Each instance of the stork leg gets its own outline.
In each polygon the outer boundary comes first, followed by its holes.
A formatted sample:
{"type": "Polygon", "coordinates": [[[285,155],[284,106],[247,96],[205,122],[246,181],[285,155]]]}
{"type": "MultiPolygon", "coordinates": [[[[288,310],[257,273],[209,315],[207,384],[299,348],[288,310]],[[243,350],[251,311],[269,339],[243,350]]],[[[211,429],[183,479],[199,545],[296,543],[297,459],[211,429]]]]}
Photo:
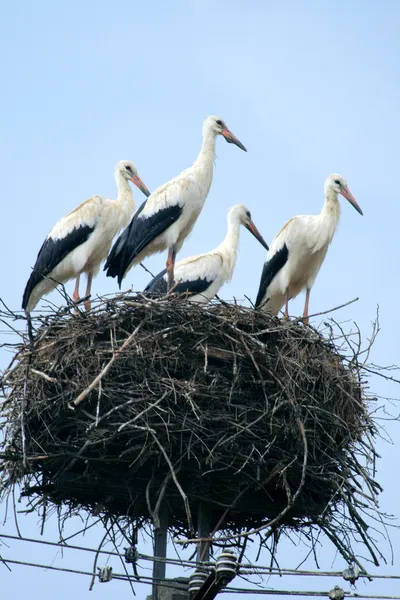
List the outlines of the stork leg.
{"type": "Polygon", "coordinates": [[[85,305],[85,310],[88,311],[91,309],[91,302],[90,298],[91,292],[91,286],[93,277],[93,273],[89,272],[87,276],[87,284],[85,296],[84,307],[85,305]]]}
{"type": "Polygon", "coordinates": [[[173,246],[169,248],[167,261],[166,266],[168,276],[167,287],[168,293],[171,289],[173,284],[174,278],[174,268],[176,256],[176,249],[174,244],[173,246]]]}
{"type": "MultiPolygon", "coordinates": [[[[75,289],[74,287],[73,298],[74,302],[78,302],[80,299],[79,293],[79,289],[80,275],[78,275],[77,279],[76,277],[75,289]]],[[[79,314],[79,311],[76,307],[75,310],[75,314],[79,314]]]]}
{"type": "Polygon", "coordinates": [[[288,307],[289,297],[289,292],[288,289],[286,293],[285,304],[285,310],[284,315],[285,319],[289,319],[289,311],[288,307]]]}
{"type": "Polygon", "coordinates": [[[307,288],[306,293],[305,303],[303,315],[303,322],[308,325],[309,321],[308,314],[309,309],[309,305],[310,289],[307,288]]]}

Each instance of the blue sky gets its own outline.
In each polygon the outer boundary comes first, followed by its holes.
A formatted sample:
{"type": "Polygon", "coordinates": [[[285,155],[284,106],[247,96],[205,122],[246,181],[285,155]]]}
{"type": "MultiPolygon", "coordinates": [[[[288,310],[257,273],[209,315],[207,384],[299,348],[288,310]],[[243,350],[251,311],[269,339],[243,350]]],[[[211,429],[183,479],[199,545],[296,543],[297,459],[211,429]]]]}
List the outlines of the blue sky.
{"type": "MultiPolygon", "coordinates": [[[[12,308],[19,309],[23,290],[42,240],[58,219],[93,194],[116,197],[113,169],[118,159],[132,159],[150,191],[193,163],[200,147],[202,122],[208,114],[219,114],[249,150],[247,154],[219,139],[217,145],[217,166],[209,197],[193,232],[181,251],[180,258],[216,247],[225,234],[226,212],[237,201],[249,206],[254,220],[266,240],[270,241],[286,220],[297,214],[318,212],[323,204],[323,182],[331,171],[343,174],[365,214],[362,218],[344,201],[340,226],[311,295],[311,313],[328,309],[358,296],[361,300],[336,314],[342,321],[356,321],[367,336],[379,303],[382,329],[371,358],[383,364],[399,362],[398,339],[400,331],[397,305],[400,289],[398,270],[398,224],[400,216],[398,188],[400,120],[399,49],[400,4],[395,2],[325,0],[285,1],[189,1],[107,2],[100,0],[58,2],[24,0],[3,5],[0,26],[2,93],[0,97],[2,201],[0,249],[2,280],[0,295],[12,308]]],[[[34,585],[43,599],[87,593],[84,579],[15,567],[11,575],[2,567],[2,591],[19,597],[34,585]]],[[[244,231],[234,280],[222,292],[224,298],[256,296],[265,251],[244,231]]],[[[397,444],[379,443],[378,476],[385,489],[380,507],[398,516],[397,444]]],[[[54,552],[17,544],[0,554],[53,560],[54,552]]],[[[126,286],[142,290],[149,278],[139,267],[125,279],[126,286]]],[[[280,557],[282,566],[294,566],[303,551],[288,544],[280,557]]],[[[93,291],[100,294],[116,291],[116,283],[101,274],[94,282],[93,291]]],[[[33,537],[39,532],[33,515],[23,520],[23,534],[33,537]]],[[[330,569],[335,554],[325,546],[321,551],[321,564],[330,569]]],[[[154,257],[145,262],[154,273],[163,268],[165,256],[154,257]]],[[[397,391],[374,380],[371,387],[382,395],[394,395],[397,391]]],[[[297,587],[331,589],[327,583],[299,581],[297,587]]],[[[71,563],[90,570],[90,560],[77,554],[71,563]]],[[[291,304],[292,315],[302,312],[303,296],[291,304]]],[[[95,594],[104,599],[111,591],[109,586],[97,586],[95,594]]],[[[386,423],[393,440],[397,440],[398,424],[386,423]]],[[[379,590],[400,593],[400,589],[381,584],[379,590]]],[[[399,548],[400,534],[392,532],[394,549],[399,548]]],[[[144,198],[135,190],[136,205],[144,198]]],[[[398,554],[394,567],[381,572],[396,572],[398,554]]],[[[14,530],[10,519],[3,529],[14,530]]],[[[334,568],[345,567],[339,559],[334,568]]],[[[369,594],[373,588],[361,586],[369,594]]]]}

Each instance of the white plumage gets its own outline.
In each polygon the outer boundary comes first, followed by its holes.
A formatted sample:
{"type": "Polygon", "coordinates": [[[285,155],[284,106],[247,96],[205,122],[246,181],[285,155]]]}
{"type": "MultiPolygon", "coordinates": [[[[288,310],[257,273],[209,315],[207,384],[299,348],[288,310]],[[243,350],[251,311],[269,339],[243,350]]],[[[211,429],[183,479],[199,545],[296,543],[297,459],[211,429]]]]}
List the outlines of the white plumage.
{"type": "Polygon", "coordinates": [[[299,215],[289,220],[273,240],[266,258],[256,302],[256,306],[274,315],[285,305],[285,316],[288,317],[288,300],[294,298],[305,288],[306,296],[303,318],[308,323],[308,312],[310,292],[327,252],[336,230],[340,215],[340,205],[338,199],[338,194],[344,196],[362,216],[362,211],[348,188],[346,180],[340,174],[332,174],[325,180],[325,202],[320,215],[299,215]]]}
{"type": "MultiPolygon", "coordinates": [[[[36,262],[26,286],[23,297],[22,308],[29,312],[34,308],[42,296],[49,293],[59,284],[76,277],[76,283],[73,296],[75,301],[79,301],[79,280],[82,273],[87,273],[87,282],[86,297],[90,296],[92,279],[98,272],[101,262],[105,260],[110,249],[112,241],[116,234],[129,223],[135,208],[132,191],[129,184],[130,179],[147,197],[150,193],[138,175],[135,166],[128,161],[120,161],[114,171],[118,192],[117,201],[97,196],[90,198],[60,220],[49,233],[38,254],[36,262]]],[[[90,310],[90,298],[85,301],[85,309],[90,310]]]]}
{"type": "MultiPolygon", "coordinates": [[[[229,210],[227,219],[228,225],[226,237],[220,245],[212,251],[187,258],[176,263],[174,273],[174,280],[171,292],[187,294],[191,303],[207,304],[218,292],[225,283],[231,280],[235,266],[239,244],[240,226],[244,225],[268,251],[268,246],[254,224],[249,211],[245,206],[239,204],[234,206],[229,210]]],[[[167,270],[165,269],[153,279],[145,289],[145,293],[165,294],[167,290],[167,270]]]]}
{"type": "Polygon", "coordinates": [[[172,281],[176,254],[182,246],[185,239],[190,233],[203,207],[212,182],[216,137],[221,134],[229,143],[233,143],[242,149],[246,150],[239,140],[230,132],[223,120],[214,116],[209,116],[203,124],[203,144],[198,157],[192,166],[173,179],[155,190],[134,216],[129,226],[116,241],[106,262],[107,276],[118,277],[119,286],[131,267],[141,262],[145,257],[168,249],[167,266],[169,285],[172,281]]]}

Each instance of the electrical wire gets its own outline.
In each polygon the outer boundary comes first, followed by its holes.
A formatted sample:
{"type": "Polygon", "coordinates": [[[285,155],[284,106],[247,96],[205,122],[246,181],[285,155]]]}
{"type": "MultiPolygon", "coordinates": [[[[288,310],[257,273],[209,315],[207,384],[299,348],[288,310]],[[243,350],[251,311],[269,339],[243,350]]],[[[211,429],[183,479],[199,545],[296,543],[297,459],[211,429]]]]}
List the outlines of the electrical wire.
{"type": "MultiPolygon", "coordinates": [[[[278,596],[294,596],[327,597],[326,591],[279,590],[271,590],[251,589],[230,587],[226,587],[219,593],[227,593],[250,594],[278,596]]],[[[11,559],[2,558],[2,562],[12,564],[45,569],[89,576],[93,576],[93,572],[83,571],[80,570],[28,562],[11,559]]],[[[113,573],[112,580],[130,581],[138,583],[156,583],[160,586],[178,588],[179,584],[177,585],[172,582],[166,582],[149,577],[145,577],[138,580],[134,577],[130,577],[125,574],[113,573]]],[[[352,593],[348,592],[344,592],[345,598],[353,598],[371,600],[400,600],[400,596],[384,595],[370,595],[356,592],[352,593]]]]}
{"type": "MultiPolygon", "coordinates": [[[[251,574],[263,575],[296,576],[342,577],[344,573],[337,571],[303,571],[265,566],[253,565],[249,563],[239,563],[239,570],[238,575],[251,574]]],[[[6,539],[40,544],[63,549],[78,550],[93,553],[124,558],[124,554],[115,551],[92,548],[87,547],[18,536],[0,533],[0,539],[6,539]]],[[[251,594],[277,596],[294,596],[327,597],[327,592],[292,590],[253,589],[247,588],[227,587],[222,589],[220,593],[251,594]]],[[[70,568],[11,559],[0,557],[0,562],[7,566],[11,564],[81,575],[98,577],[97,573],[70,568]]],[[[149,584],[156,584],[163,587],[169,587],[177,589],[183,589],[173,581],[155,579],[149,576],[142,576],[138,579],[135,575],[130,576],[125,573],[112,573],[112,579],[122,581],[128,581],[132,583],[149,584]]],[[[200,565],[194,560],[182,560],[156,557],[137,553],[137,560],[164,562],[168,564],[177,565],[183,567],[195,568],[200,565]]],[[[355,592],[344,592],[346,598],[357,598],[371,600],[400,600],[400,596],[376,595],[371,595],[355,592]]],[[[400,575],[375,575],[361,573],[357,576],[375,579],[400,580],[400,575]]],[[[210,562],[201,564],[203,566],[210,566],[215,564],[210,562]]]]}
{"type": "MultiPolygon", "coordinates": [[[[327,577],[343,577],[343,571],[322,571],[300,570],[285,568],[281,568],[259,565],[254,565],[250,563],[239,563],[240,574],[243,575],[255,574],[253,575],[304,576],[327,577]]],[[[101,554],[123,558],[125,554],[110,550],[103,550],[99,549],[67,544],[60,542],[52,542],[33,538],[29,538],[0,533],[0,539],[3,538],[47,545],[63,549],[69,549],[101,554]]],[[[195,568],[199,566],[198,561],[157,557],[137,553],[137,560],[164,562],[173,565],[191,568],[195,568]]],[[[390,575],[363,573],[359,573],[358,578],[381,579],[400,580],[400,575],[390,575]]],[[[202,567],[213,567],[214,563],[209,561],[200,563],[202,567]]]]}
{"type": "MultiPolygon", "coordinates": [[[[328,596],[327,592],[312,591],[278,590],[268,590],[237,588],[230,588],[228,587],[223,589],[220,593],[256,594],[261,595],[279,595],[284,596],[288,595],[299,596],[309,596],[326,597],[328,596]]],[[[344,592],[344,598],[355,598],[373,600],[400,600],[400,596],[376,595],[370,595],[354,592],[355,593],[348,592],[344,592]]]]}
{"type": "MultiPolygon", "coordinates": [[[[104,550],[67,544],[60,542],[53,542],[37,539],[10,535],[0,533],[0,539],[3,538],[41,544],[64,549],[71,549],[112,556],[123,558],[125,553],[121,553],[111,550],[104,550]]],[[[139,553],[137,553],[137,560],[152,561],[163,562],[174,565],[179,566],[195,568],[199,564],[194,561],[164,558],[160,557],[155,558],[155,557],[139,553]]],[[[201,566],[208,566],[212,567],[215,564],[210,562],[209,563],[205,562],[201,566]]]]}

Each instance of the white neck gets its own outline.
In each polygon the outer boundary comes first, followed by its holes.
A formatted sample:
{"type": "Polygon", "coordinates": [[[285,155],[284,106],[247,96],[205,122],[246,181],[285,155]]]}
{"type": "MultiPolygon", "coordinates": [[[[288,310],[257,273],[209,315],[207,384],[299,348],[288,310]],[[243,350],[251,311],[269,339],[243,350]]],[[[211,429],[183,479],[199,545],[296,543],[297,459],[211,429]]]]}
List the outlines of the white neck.
{"type": "Polygon", "coordinates": [[[320,215],[338,222],[340,217],[341,212],[340,205],[338,198],[338,193],[333,190],[332,188],[328,188],[325,195],[325,201],[320,215]]]}
{"type": "Polygon", "coordinates": [[[338,198],[338,193],[332,189],[328,188],[325,195],[325,202],[323,206],[322,210],[320,214],[320,219],[326,224],[327,236],[332,239],[338,224],[340,217],[341,212],[340,205],[338,198]]]}
{"type": "Polygon", "coordinates": [[[227,233],[223,241],[216,250],[223,255],[224,259],[225,280],[228,281],[231,279],[235,266],[236,262],[239,244],[241,223],[234,217],[228,215],[228,222],[227,233]]]}
{"type": "Polygon", "coordinates": [[[197,176],[199,185],[203,195],[206,197],[211,186],[213,175],[213,167],[216,156],[215,152],[216,136],[214,132],[208,129],[203,132],[203,143],[199,154],[193,165],[193,167],[197,176]]]}
{"type": "Polygon", "coordinates": [[[135,205],[132,190],[128,181],[118,169],[115,173],[115,177],[118,193],[117,199],[115,202],[115,206],[118,212],[119,222],[119,228],[126,227],[129,223],[135,210],[135,205]]]}

